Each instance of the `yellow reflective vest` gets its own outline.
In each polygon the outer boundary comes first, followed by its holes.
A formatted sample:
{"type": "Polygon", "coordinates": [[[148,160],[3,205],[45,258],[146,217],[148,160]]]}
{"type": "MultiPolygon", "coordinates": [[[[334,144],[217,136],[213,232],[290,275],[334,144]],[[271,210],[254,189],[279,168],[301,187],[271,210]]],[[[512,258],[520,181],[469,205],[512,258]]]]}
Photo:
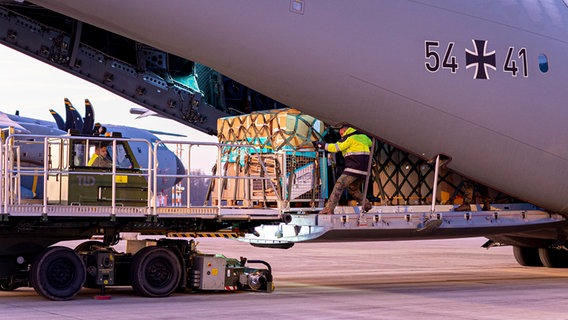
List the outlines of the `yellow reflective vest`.
{"type": "Polygon", "coordinates": [[[341,152],[345,160],[345,169],[343,173],[348,175],[360,177],[366,176],[372,142],[370,138],[350,127],[344,133],[339,141],[335,143],[329,143],[325,145],[324,150],[331,152],[341,152]]]}

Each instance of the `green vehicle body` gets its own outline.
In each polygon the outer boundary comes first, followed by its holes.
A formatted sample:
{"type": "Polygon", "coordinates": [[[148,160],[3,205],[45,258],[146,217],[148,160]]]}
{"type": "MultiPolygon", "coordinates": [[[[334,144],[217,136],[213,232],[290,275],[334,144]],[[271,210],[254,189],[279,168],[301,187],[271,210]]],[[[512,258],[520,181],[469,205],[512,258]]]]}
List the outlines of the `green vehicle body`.
{"type": "Polygon", "coordinates": [[[146,172],[141,169],[127,141],[116,141],[116,154],[120,156],[114,163],[115,169],[113,174],[113,167],[104,167],[86,166],[88,155],[92,153],[93,146],[106,146],[112,151],[112,144],[107,140],[89,139],[72,140],[68,145],[54,147],[50,152],[52,158],[59,156],[68,158],[54,162],[57,173],[49,175],[47,188],[49,204],[60,205],[92,205],[108,206],[112,205],[113,193],[113,179],[114,181],[115,205],[122,206],[147,206],[148,200],[148,184],[146,172]]]}

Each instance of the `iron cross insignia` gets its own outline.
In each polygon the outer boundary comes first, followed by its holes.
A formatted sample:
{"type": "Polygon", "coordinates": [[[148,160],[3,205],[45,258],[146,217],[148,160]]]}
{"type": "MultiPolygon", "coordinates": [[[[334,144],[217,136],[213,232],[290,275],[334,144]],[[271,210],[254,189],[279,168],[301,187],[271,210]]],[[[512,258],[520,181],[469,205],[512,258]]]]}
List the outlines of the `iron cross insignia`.
{"type": "Polygon", "coordinates": [[[496,56],[495,51],[487,52],[487,40],[472,40],[474,46],[474,50],[473,52],[467,49],[466,50],[466,69],[469,69],[471,67],[475,67],[476,71],[473,79],[489,79],[487,68],[492,68],[490,69],[496,70],[496,56]]]}

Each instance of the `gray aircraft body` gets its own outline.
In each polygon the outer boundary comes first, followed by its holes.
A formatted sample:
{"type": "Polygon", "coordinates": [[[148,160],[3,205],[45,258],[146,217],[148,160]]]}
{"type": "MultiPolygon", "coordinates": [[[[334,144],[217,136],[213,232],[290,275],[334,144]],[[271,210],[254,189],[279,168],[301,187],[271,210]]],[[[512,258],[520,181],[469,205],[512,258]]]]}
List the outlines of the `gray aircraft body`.
{"type": "Polygon", "coordinates": [[[428,159],[442,154],[450,158],[449,168],[491,187],[555,212],[567,213],[568,205],[565,195],[568,191],[568,128],[564,123],[566,92],[561,85],[568,69],[565,58],[568,54],[568,7],[564,1],[449,1],[445,0],[337,1],[284,0],[274,1],[185,1],[155,2],[123,1],[33,0],[39,5],[211,67],[271,97],[331,123],[346,122],[395,145],[428,159]]]}

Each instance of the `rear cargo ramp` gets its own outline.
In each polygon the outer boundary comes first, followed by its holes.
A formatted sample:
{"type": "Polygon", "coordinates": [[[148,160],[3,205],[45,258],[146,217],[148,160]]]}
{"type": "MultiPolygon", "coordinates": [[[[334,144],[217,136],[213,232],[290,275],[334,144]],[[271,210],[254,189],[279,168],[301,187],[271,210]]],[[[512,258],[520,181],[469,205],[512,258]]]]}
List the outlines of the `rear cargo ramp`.
{"type": "Polygon", "coordinates": [[[447,238],[474,237],[521,232],[543,228],[556,228],[565,227],[567,222],[563,216],[546,212],[528,204],[492,205],[492,211],[481,211],[459,212],[451,211],[454,206],[436,206],[437,211],[432,213],[429,206],[387,206],[375,207],[369,212],[362,215],[356,207],[339,207],[335,215],[297,214],[292,214],[292,220],[289,224],[271,225],[265,225],[255,228],[256,234],[248,234],[240,241],[245,241],[255,245],[280,247],[298,242],[313,241],[331,242],[338,241],[379,241],[447,238]]]}

